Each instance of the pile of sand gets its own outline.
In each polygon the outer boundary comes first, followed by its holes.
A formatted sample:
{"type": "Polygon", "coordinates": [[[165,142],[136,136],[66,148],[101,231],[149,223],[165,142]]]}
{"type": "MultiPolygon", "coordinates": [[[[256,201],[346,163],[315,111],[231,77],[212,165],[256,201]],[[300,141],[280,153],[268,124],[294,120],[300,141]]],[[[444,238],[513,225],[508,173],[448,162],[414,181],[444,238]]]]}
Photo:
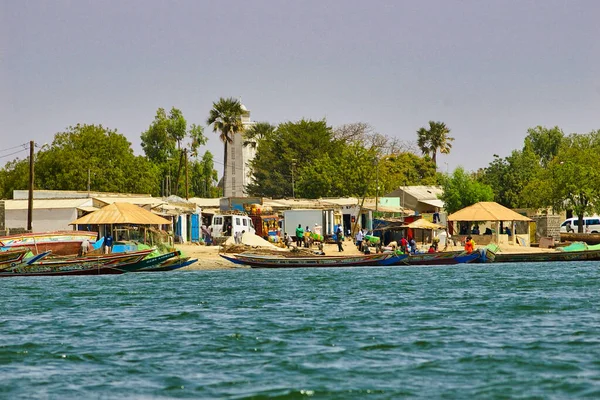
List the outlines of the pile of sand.
{"type": "MultiPolygon", "coordinates": [[[[267,248],[280,250],[282,249],[269,242],[257,235],[247,232],[242,235],[241,241],[243,245],[249,246],[255,248],[267,248]]],[[[229,237],[223,245],[225,247],[237,245],[235,243],[234,237],[229,237]]]]}

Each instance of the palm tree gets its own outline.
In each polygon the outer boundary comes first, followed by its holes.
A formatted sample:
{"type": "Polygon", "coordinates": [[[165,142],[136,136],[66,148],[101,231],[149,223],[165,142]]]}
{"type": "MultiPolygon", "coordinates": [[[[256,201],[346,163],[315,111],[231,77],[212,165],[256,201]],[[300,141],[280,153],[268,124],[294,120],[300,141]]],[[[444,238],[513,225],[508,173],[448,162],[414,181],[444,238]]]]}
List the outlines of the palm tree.
{"type": "Polygon", "coordinates": [[[455,139],[449,136],[450,130],[443,122],[429,121],[429,129],[422,127],[417,131],[418,139],[417,144],[423,153],[423,154],[430,155],[433,162],[437,169],[437,151],[447,155],[452,147],[451,143],[455,139]]]}
{"type": "Polygon", "coordinates": [[[224,144],[224,162],[223,185],[223,196],[225,193],[227,178],[228,145],[233,142],[233,134],[243,131],[243,126],[241,118],[245,111],[242,107],[241,102],[231,97],[229,98],[220,98],[218,102],[213,102],[213,107],[210,111],[207,121],[207,125],[213,125],[213,132],[218,132],[221,140],[224,144]]]}
{"type": "Polygon", "coordinates": [[[245,140],[243,144],[245,146],[251,146],[256,148],[257,142],[264,138],[268,137],[276,131],[276,127],[267,122],[258,122],[252,126],[244,132],[244,138],[245,140]]]}

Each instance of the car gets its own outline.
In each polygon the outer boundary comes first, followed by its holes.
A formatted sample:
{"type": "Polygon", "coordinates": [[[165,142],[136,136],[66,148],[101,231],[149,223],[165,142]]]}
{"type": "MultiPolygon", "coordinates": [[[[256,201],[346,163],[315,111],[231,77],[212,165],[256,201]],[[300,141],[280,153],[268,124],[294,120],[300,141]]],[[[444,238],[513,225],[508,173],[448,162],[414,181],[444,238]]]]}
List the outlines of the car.
{"type": "MultiPolygon", "coordinates": [[[[583,231],[585,233],[600,233],[600,216],[583,217],[584,228],[583,231]]],[[[565,233],[572,232],[577,233],[579,221],[578,217],[574,217],[566,219],[561,225],[560,230],[561,233],[565,233]]]]}

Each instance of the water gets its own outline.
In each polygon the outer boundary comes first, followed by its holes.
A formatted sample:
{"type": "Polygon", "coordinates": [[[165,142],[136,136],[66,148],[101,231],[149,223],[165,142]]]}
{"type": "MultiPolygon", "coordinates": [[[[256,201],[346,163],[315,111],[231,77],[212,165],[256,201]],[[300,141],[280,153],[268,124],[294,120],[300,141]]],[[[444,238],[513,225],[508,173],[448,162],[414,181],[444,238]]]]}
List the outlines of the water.
{"type": "Polygon", "coordinates": [[[199,271],[90,277],[14,278],[0,280],[1,299],[0,304],[0,398],[111,398],[196,398],[219,399],[355,398],[392,399],[403,397],[426,398],[600,398],[600,264],[592,263],[512,264],[442,267],[199,271]]]}

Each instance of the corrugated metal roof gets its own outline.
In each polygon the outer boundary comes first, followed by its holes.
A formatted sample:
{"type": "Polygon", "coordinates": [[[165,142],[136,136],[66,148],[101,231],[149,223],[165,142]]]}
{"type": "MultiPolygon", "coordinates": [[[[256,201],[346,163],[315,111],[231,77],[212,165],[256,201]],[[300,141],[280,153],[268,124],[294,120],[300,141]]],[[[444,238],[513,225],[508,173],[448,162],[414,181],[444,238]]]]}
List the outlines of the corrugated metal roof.
{"type": "Polygon", "coordinates": [[[94,199],[106,204],[112,204],[116,202],[121,203],[127,203],[137,205],[146,205],[157,206],[155,205],[166,203],[165,201],[160,198],[148,197],[118,197],[94,197],[94,199]]]}
{"type": "Polygon", "coordinates": [[[220,198],[203,198],[193,197],[195,198],[190,198],[189,201],[194,203],[198,206],[204,208],[219,208],[220,206],[220,198]]]}
{"type": "Polygon", "coordinates": [[[442,200],[438,199],[428,199],[424,200],[419,200],[419,202],[434,206],[434,207],[443,208],[444,208],[445,204],[442,200]]]}
{"type": "Polygon", "coordinates": [[[403,191],[407,195],[414,197],[416,200],[421,201],[431,199],[438,199],[438,195],[443,194],[443,188],[436,186],[402,186],[390,193],[385,195],[385,197],[401,197],[403,191]]]}
{"type": "Polygon", "coordinates": [[[170,224],[170,221],[140,207],[136,205],[127,203],[114,203],[99,210],[84,216],[70,223],[70,225],[83,224],[97,225],[108,224],[127,224],[150,225],[159,225],[170,224]]]}
{"type": "MultiPolygon", "coordinates": [[[[92,206],[92,198],[86,198],[84,199],[64,199],[42,200],[33,199],[33,209],[58,209],[79,208],[83,206],[92,206]]],[[[5,210],[24,210],[28,209],[28,200],[5,200],[5,210]]]]}

